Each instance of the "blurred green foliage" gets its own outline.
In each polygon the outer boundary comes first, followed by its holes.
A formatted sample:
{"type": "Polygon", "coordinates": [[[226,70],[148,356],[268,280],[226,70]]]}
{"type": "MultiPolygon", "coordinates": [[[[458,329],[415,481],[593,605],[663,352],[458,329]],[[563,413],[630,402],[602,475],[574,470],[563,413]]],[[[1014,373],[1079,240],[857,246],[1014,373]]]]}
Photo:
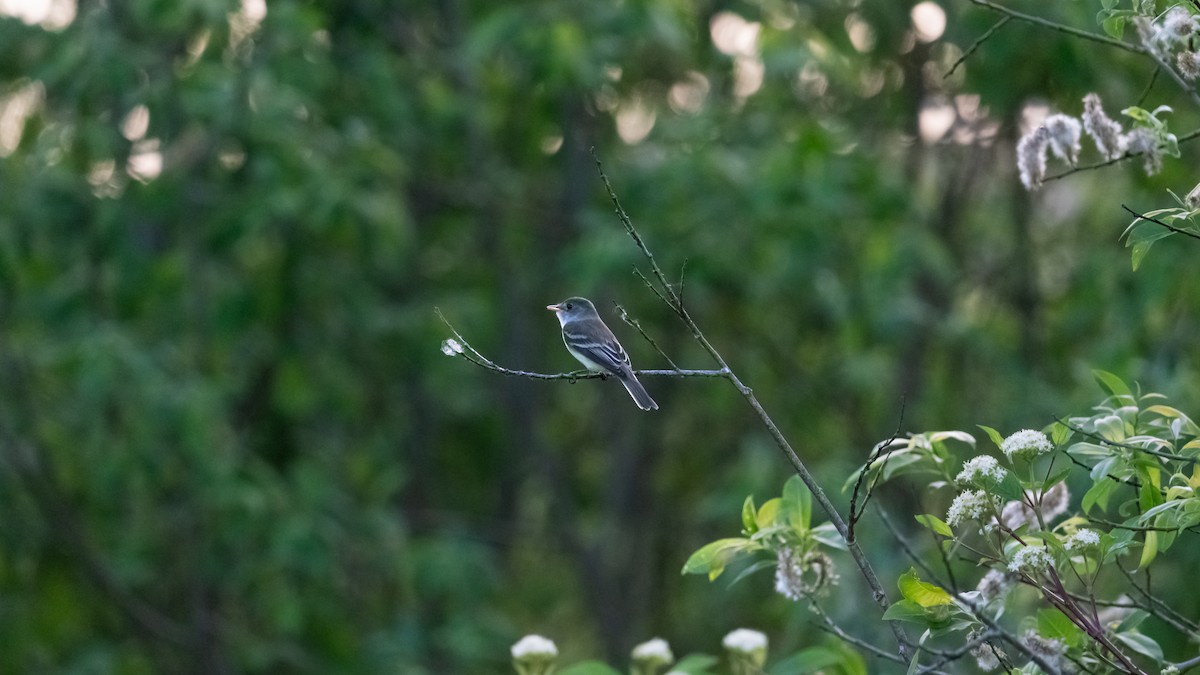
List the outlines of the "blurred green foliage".
{"type": "MultiPolygon", "coordinates": [[[[711,650],[727,630],[743,624],[771,633],[774,655],[823,641],[802,612],[755,579],[724,590],[678,572],[690,552],[722,531],[747,494],[776,495],[789,470],[733,390],[721,381],[647,381],[662,411],[642,415],[611,382],[548,383],[502,378],[441,356],[438,305],[480,350],[507,366],[554,372],[574,368],[543,305],[577,292],[595,300],[642,368],[662,364],[608,309],[618,299],[683,367],[709,367],[691,338],[629,271],[640,259],[612,214],[587,151],[594,145],[626,208],[672,275],[683,273],[687,306],[828,486],[838,486],[904,411],[904,429],[1038,423],[1088,404],[1092,366],[1148,382],[1181,403],[1195,400],[1192,249],[1177,237],[1161,244],[1135,277],[1117,239],[1126,220],[1118,203],[1146,209],[1196,180],[1178,161],[1150,180],[1129,164],[1075,175],[1028,196],[1014,178],[1011,150],[1025,104],[1041,100],[1073,114],[1092,89],[1116,106],[1135,104],[1154,68],[1135,56],[1013,22],[946,78],[951,63],[997,18],[965,3],[947,4],[948,32],[930,43],[913,38],[909,3],[635,0],[595,2],[269,2],[132,0],[82,4],[71,21],[48,28],[0,17],[0,396],[0,670],[8,672],[507,672],[511,641],[529,631],[552,635],[568,657],[622,659],[634,643],[660,633],[681,653],[711,650]],[[951,116],[949,133],[919,132],[933,112],[951,116]]],[[[1198,116],[1160,77],[1144,106],[1174,105],[1173,130],[1186,131],[1198,116]]],[[[938,510],[914,491],[889,486],[881,500],[903,514],[938,510]]],[[[1096,7],[1083,3],[1036,9],[1091,28],[1096,7]]],[[[852,628],[884,636],[878,619],[848,603],[837,617],[852,628]]],[[[883,578],[897,578],[907,566],[895,556],[875,554],[883,578]]],[[[864,547],[882,552],[883,535],[867,527],[864,547]]]]}

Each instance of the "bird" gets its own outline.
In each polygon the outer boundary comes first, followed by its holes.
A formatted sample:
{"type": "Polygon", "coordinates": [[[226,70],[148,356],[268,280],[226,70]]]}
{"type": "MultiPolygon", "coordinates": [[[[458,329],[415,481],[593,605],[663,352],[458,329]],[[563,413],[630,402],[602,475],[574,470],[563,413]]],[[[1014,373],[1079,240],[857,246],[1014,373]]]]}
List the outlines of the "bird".
{"type": "Polygon", "coordinates": [[[641,410],[658,410],[658,405],[650,396],[634,374],[629,357],[613,333],[600,317],[592,302],[582,297],[571,297],[559,303],[548,305],[547,309],[555,312],[560,323],[564,343],[568,351],[590,371],[617,377],[641,410]]]}

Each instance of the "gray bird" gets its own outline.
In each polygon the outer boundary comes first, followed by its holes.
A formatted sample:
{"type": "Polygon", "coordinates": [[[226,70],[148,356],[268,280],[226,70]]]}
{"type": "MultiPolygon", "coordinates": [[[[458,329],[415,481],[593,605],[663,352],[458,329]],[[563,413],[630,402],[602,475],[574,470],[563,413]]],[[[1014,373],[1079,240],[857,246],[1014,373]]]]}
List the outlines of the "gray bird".
{"type": "Polygon", "coordinates": [[[564,343],[570,353],[590,371],[614,376],[622,383],[637,405],[643,410],[657,410],[658,406],[635,376],[628,356],[613,333],[602,320],[594,306],[589,300],[581,297],[572,297],[557,304],[548,305],[547,309],[555,312],[560,322],[564,343]]]}

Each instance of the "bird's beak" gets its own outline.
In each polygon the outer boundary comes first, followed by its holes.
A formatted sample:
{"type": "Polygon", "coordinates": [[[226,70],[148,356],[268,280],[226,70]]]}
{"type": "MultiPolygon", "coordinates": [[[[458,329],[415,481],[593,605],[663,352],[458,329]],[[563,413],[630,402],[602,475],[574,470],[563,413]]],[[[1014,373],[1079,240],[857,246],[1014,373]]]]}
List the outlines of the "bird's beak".
{"type": "Polygon", "coordinates": [[[561,311],[561,310],[560,306],[556,304],[551,304],[553,305],[549,305],[545,308],[551,311],[557,312],[561,311]]]}

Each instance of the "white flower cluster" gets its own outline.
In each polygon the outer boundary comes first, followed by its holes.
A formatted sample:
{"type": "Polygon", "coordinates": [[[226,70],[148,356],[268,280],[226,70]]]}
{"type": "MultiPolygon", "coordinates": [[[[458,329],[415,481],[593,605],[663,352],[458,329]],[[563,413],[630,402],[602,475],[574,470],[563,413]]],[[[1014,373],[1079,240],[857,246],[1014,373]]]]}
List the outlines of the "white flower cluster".
{"type": "MultiPolygon", "coordinates": [[[[1135,127],[1126,133],[1119,123],[1108,117],[1097,94],[1089,93],[1083,99],[1083,111],[1080,120],[1061,113],[1048,116],[1041,125],[1025,134],[1018,142],[1016,162],[1022,184],[1030,191],[1038,189],[1044,180],[1048,153],[1074,166],[1079,159],[1081,131],[1092,137],[1101,156],[1107,160],[1118,159],[1127,153],[1143,155],[1143,169],[1151,176],[1162,169],[1163,150],[1155,133],[1146,127],[1135,127]]],[[[1190,34],[1198,18],[1178,6],[1167,14],[1175,20],[1165,20],[1160,31],[1162,35],[1179,35],[1181,31],[1190,34]]],[[[1181,75],[1190,80],[1200,79],[1200,51],[1183,51],[1177,55],[1176,62],[1181,75]]],[[[1145,20],[1141,25],[1147,30],[1155,28],[1145,20]]],[[[1161,39],[1143,36],[1143,42],[1161,39]]]]}
{"type": "Polygon", "coordinates": [[[991,496],[982,490],[966,490],[955,497],[947,513],[947,523],[952,526],[958,526],[971,520],[982,521],[994,509],[998,506],[998,499],[991,496]]]}
{"type": "Polygon", "coordinates": [[[824,553],[814,552],[801,556],[798,550],[792,547],[783,547],[777,553],[776,579],[775,588],[776,592],[793,601],[798,601],[802,598],[822,590],[838,582],[838,577],[832,559],[824,553]]]}
{"type": "Polygon", "coordinates": [[[543,656],[556,657],[558,653],[555,643],[551,640],[540,635],[532,634],[525,636],[511,647],[511,654],[514,659],[521,659],[533,656],[543,656]]]}
{"type": "Polygon", "coordinates": [[[993,486],[1003,481],[1007,474],[1006,468],[1000,467],[998,461],[993,457],[986,455],[980,455],[964,463],[963,468],[955,479],[959,485],[973,485],[981,487],[993,486]]]}
{"type": "Polygon", "coordinates": [[[1026,458],[1030,458],[1047,453],[1053,450],[1053,446],[1049,439],[1042,432],[1026,429],[1017,432],[1004,439],[1001,445],[1001,450],[1011,461],[1014,456],[1026,458]]]}
{"type": "Polygon", "coordinates": [[[441,350],[444,355],[452,357],[463,353],[464,350],[462,345],[456,339],[451,338],[443,341],[441,346],[441,350]]]}
{"type": "Polygon", "coordinates": [[[1100,542],[1100,536],[1098,532],[1093,529],[1082,528],[1075,531],[1064,540],[1063,544],[1065,549],[1069,551],[1077,551],[1086,549],[1090,547],[1098,546],[1100,542]]]}
{"type": "Polygon", "coordinates": [[[1013,556],[1008,565],[1008,571],[1020,574],[1035,575],[1040,573],[1054,564],[1053,556],[1045,546],[1022,546],[1013,556]]]}
{"type": "Polygon", "coordinates": [[[723,638],[722,645],[728,650],[736,652],[752,653],[758,650],[765,650],[768,645],[768,639],[764,633],[750,629],[740,628],[730,632],[723,638]]]}
{"type": "Polygon", "coordinates": [[[632,651],[632,659],[636,662],[652,666],[663,666],[668,665],[674,661],[674,656],[667,641],[661,638],[654,638],[636,646],[632,651]]]}
{"type": "Polygon", "coordinates": [[[1182,5],[1175,5],[1163,14],[1160,22],[1155,23],[1144,17],[1140,17],[1134,21],[1140,40],[1145,48],[1160,59],[1164,59],[1174,49],[1181,46],[1187,47],[1190,39],[1200,28],[1200,20],[1182,5]]]}

